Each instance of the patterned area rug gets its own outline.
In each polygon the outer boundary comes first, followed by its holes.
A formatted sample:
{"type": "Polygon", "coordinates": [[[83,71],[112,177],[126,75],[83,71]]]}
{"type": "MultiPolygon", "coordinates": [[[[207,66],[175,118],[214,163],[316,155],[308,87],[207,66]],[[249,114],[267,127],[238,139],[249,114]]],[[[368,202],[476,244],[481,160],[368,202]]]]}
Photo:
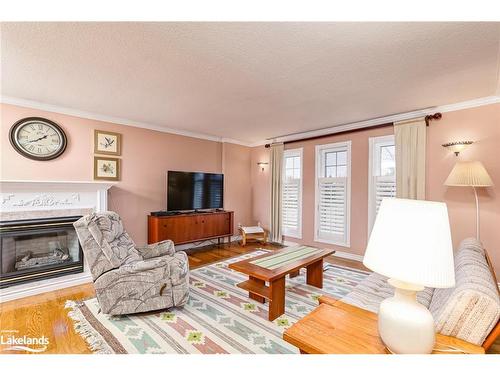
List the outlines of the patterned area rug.
{"type": "Polygon", "coordinates": [[[75,322],[75,330],[87,340],[91,349],[97,353],[241,353],[245,354],[258,353],[298,353],[297,349],[283,340],[282,335],[284,330],[299,319],[317,307],[317,298],[324,293],[339,298],[347,294],[353,287],[367,276],[366,272],[330,265],[324,273],[324,286],[322,290],[305,284],[305,270],[296,278],[286,280],[286,313],[272,322],[267,320],[268,306],[249,299],[247,292],[235,286],[248,277],[232,270],[227,267],[229,263],[257,256],[265,252],[261,250],[241,256],[193,270],[190,274],[190,298],[186,306],[165,311],[113,317],[100,313],[96,298],[80,302],[68,301],[66,307],[71,309],[69,315],[75,322]]]}

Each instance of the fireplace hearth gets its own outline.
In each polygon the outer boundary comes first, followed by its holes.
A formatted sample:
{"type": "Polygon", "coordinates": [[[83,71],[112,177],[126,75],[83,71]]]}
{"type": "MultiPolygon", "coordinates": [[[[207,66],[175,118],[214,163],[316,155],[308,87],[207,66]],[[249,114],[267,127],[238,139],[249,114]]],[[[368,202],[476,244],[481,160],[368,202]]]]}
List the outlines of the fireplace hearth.
{"type": "Polygon", "coordinates": [[[55,217],[51,218],[8,221],[0,221],[0,288],[5,288],[10,286],[29,282],[57,277],[64,275],[83,272],[83,253],[76,234],[72,224],[82,216],[72,216],[70,217],[55,217]]]}

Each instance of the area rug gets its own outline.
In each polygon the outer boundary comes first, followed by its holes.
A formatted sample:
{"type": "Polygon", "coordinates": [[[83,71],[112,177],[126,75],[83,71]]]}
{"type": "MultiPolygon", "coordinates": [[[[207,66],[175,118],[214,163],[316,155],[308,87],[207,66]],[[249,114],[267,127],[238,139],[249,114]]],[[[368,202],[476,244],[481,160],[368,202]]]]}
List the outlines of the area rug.
{"type": "Polygon", "coordinates": [[[305,284],[305,269],[295,278],[286,280],[286,301],[285,314],[271,322],[267,320],[268,306],[249,299],[247,292],[237,287],[236,284],[247,279],[247,276],[229,269],[227,264],[266,253],[261,250],[257,251],[221,262],[192,270],[190,274],[190,297],[186,306],[165,311],[114,317],[100,313],[96,298],[78,302],[67,301],[66,307],[70,309],[69,316],[74,320],[76,331],[86,339],[92,351],[96,353],[202,353],[206,354],[225,353],[251,354],[256,353],[298,353],[297,349],[283,340],[282,335],[285,329],[317,307],[317,298],[324,293],[340,299],[369,274],[365,272],[329,264],[324,274],[324,286],[322,290],[305,284]]]}

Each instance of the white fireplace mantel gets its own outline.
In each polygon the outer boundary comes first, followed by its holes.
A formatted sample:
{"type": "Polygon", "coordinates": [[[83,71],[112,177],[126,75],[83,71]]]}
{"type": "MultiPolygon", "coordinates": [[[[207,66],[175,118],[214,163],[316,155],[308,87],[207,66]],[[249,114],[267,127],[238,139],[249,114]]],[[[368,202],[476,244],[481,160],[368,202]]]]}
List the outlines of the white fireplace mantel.
{"type": "MultiPolygon", "coordinates": [[[[17,180],[0,180],[0,220],[4,221],[31,218],[42,218],[54,216],[68,216],[83,215],[90,212],[98,212],[107,210],[108,200],[108,190],[117,183],[112,182],[90,181],[39,181],[17,180]]],[[[0,302],[11,300],[76,285],[91,282],[92,277],[86,265],[83,273],[68,275],[50,279],[8,287],[0,290],[0,302]]]]}
{"type": "Polygon", "coordinates": [[[90,181],[43,181],[11,180],[2,180],[0,183],[0,196],[1,212],[31,211],[53,209],[68,209],[91,208],[98,212],[107,209],[107,190],[112,187],[115,183],[110,182],[90,181]]]}

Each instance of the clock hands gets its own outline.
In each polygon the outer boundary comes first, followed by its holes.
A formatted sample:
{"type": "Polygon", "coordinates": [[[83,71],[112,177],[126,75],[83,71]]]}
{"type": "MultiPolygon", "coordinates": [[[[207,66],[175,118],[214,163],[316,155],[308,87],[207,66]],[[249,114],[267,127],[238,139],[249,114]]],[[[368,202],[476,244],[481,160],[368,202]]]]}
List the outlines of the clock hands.
{"type": "Polygon", "coordinates": [[[45,135],[41,137],[34,140],[29,141],[26,143],[31,143],[36,142],[40,140],[44,139],[48,137],[48,135],[45,135]]]}

